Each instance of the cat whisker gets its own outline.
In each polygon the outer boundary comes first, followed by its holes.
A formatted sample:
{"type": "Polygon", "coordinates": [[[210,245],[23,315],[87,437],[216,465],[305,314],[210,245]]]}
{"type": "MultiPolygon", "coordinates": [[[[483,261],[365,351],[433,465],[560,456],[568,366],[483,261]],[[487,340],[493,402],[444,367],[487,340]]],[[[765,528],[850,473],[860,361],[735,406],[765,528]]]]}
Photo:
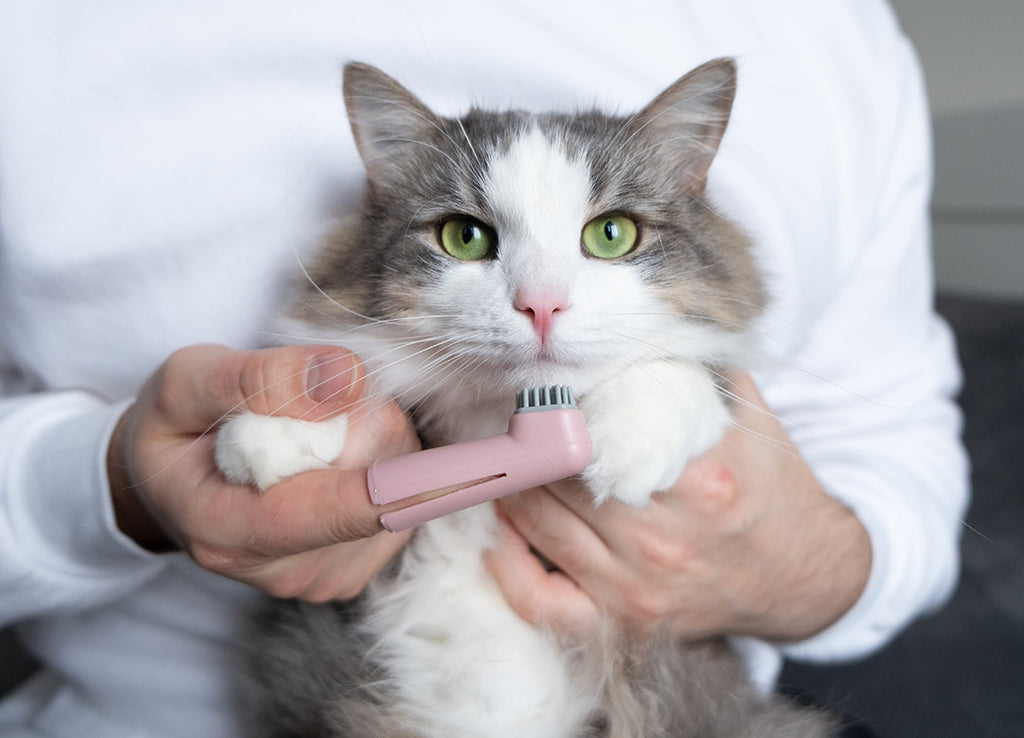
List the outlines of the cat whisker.
{"type": "Polygon", "coordinates": [[[309,284],[324,298],[332,305],[349,314],[368,321],[372,321],[373,319],[358,312],[344,305],[328,295],[310,274],[303,262],[299,259],[299,267],[309,284]]]}
{"type": "Polygon", "coordinates": [[[754,429],[744,424],[736,422],[732,416],[729,421],[730,427],[774,448],[782,453],[793,458],[801,458],[801,454],[795,444],[778,439],[754,429]]]}
{"type": "Polygon", "coordinates": [[[478,154],[468,133],[466,130],[462,120],[457,118],[455,121],[459,128],[462,134],[462,136],[469,150],[472,154],[475,166],[473,167],[473,171],[476,172],[482,171],[483,165],[483,161],[478,154]]]}
{"type": "MultiPolygon", "coordinates": [[[[748,400],[737,395],[726,387],[729,381],[724,375],[709,369],[709,373],[714,377],[721,379],[721,383],[710,377],[706,380],[718,393],[754,412],[781,422],[778,416],[771,411],[761,407],[748,400]]],[[[742,423],[737,422],[734,415],[730,414],[729,424],[733,428],[771,446],[777,450],[793,457],[800,457],[799,451],[793,443],[778,439],[754,429],[742,423]]],[[[644,370],[652,380],[680,398],[685,399],[674,387],[667,383],[654,371],[644,370]]]]}
{"type": "MultiPolygon", "coordinates": [[[[750,327],[744,322],[738,321],[710,315],[684,314],[677,316],[678,320],[684,321],[688,327],[705,326],[709,324],[717,325],[737,333],[746,332],[750,327]]],[[[624,311],[618,314],[622,318],[659,317],[664,317],[665,312],[653,311],[624,311]]],[[[635,329],[650,332],[656,332],[668,335],[673,335],[673,329],[651,325],[636,325],[635,329]]]]}

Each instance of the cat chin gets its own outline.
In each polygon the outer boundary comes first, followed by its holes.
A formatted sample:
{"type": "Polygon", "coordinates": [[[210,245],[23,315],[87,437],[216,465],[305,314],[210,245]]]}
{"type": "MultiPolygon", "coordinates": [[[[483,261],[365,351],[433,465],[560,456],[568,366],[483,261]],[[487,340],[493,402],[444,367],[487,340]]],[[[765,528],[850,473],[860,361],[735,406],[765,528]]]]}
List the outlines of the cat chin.
{"type": "Polygon", "coordinates": [[[613,379],[627,368],[632,363],[623,356],[613,358],[605,357],[583,361],[560,358],[538,358],[524,363],[512,370],[506,372],[508,389],[512,391],[527,387],[551,385],[568,385],[578,394],[582,394],[603,383],[613,379]]]}

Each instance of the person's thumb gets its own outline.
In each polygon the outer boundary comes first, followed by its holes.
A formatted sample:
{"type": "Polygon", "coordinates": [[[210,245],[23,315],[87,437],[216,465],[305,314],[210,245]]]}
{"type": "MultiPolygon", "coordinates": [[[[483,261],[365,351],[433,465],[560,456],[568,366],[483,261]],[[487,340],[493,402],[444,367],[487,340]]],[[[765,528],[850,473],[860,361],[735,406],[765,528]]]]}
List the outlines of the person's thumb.
{"type": "Polygon", "coordinates": [[[362,397],[363,368],[355,355],[343,348],[324,346],[292,346],[250,351],[236,351],[221,346],[203,345],[185,348],[172,355],[162,368],[159,393],[162,409],[178,421],[177,425],[201,431],[235,413],[247,410],[259,414],[320,421],[341,411],[362,397]]]}

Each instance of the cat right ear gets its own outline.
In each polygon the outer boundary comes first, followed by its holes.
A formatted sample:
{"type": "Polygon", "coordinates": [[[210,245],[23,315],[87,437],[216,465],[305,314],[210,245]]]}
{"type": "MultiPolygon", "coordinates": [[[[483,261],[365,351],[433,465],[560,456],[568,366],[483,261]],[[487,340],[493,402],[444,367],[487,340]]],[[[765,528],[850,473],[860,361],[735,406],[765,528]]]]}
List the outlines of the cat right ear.
{"type": "Polygon", "coordinates": [[[434,146],[434,141],[441,130],[441,123],[438,117],[414,95],[392,78],[375,67],[353,61],[345,66],[343,76],[343,93],[350,124],[360,155],[366,168],[371,186],[384,186],[401,178],[402,172],[415,171],[415,162],[434,146]]]}
{"type": "Polygon", "coordinates": [[[632,129],[649,150],[657,152],[657,160],[670,166],[683,190],[698,196],[703,190],[708,171],[717,152],[730,117],[737,86],[737,70],[735,61],[730,58],[718,58],[699,66],[672,84],[631,120],[632,129]]]}

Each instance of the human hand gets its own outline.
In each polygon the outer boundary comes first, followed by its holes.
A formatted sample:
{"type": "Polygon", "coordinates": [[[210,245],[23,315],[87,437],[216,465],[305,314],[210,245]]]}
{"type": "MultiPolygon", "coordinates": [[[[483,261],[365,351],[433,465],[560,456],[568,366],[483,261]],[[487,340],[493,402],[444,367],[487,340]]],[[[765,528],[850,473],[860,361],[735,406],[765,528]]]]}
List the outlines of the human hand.
{"type": "Polygon", "coordinates": [[[801,640],[821,631],[852,607],[865,587],[871,564],[870,540],[854,513],[826,494],[747,374],[737,374],[731,391],[735,394],[734,425],[718,445],[690,463],[672,489],[655,495],[648,506],[636,509],[611,500],[595,508],[579,482],[564,482],[503,499],[499,504],[501,524],[498,547],[487,556],[489,566],[511,606],[526,620],[562,627],[588,627],[603,611],[641,630],[667,624],[685,637],[694,639],[721,634],[750,635],[778,641],[801,640]],[[531,551],[531,546],[558,568],[551,572],[531,551]]]}
{"type": "Polygon", "coordinates": [[[108,470],[117,521],[122,531],[146,548],[159,551],[181,546],[207,570],[253,585],[273,595],[320,601],[353,597],[402,546],[409,535],[383,534],[378,519],[383,509],[372,506],[366,484],[364,468],[375,460],[418,450],[419,442],[410,421],[394,403],[365,402],[361,366],[354,355],[342,349],[319,346],[296,346],[245,352],[215,346],[193,346],[176,352],[151,376],[116,428],[109,447],[108,470]],[[227,483],[214,462],[215,426],[230,414],[241,410],[319,421],[343,411],[350,412],[345,448],[335,467],[297,474],[259,493],[252,487],[227,483]]]}

